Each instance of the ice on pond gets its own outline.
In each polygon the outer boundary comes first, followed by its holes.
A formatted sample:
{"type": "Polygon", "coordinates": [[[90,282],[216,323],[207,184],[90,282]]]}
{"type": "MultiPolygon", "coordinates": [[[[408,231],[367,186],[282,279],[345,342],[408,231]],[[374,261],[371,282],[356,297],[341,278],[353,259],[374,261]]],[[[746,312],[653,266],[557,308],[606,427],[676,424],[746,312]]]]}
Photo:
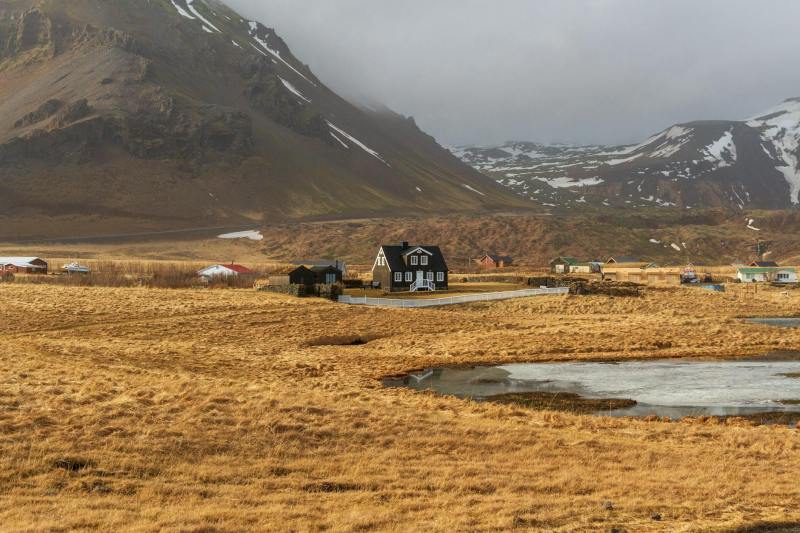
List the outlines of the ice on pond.
{"type": "Polygon", "coordinates": [[[781,400],[800,400],[800,360],[765,359],[761,360],[732,360],[718,361],[672,360],[628,361],[615,363],[585,362],[519,364],[467,369],[435,369],[385,383],[390,386],[403,386],[419,389],[431,389],[440,393],[483,400],[497,394],[531,392],[567,392],[594,399],[631,399],[637,402],[636,406],[605,413],[615,416],[644,416],[650,414],[675,417],[708,415],[717,416],[730,416],[782,411],[800,411],[800,406],[783,404],[781,400]]]}

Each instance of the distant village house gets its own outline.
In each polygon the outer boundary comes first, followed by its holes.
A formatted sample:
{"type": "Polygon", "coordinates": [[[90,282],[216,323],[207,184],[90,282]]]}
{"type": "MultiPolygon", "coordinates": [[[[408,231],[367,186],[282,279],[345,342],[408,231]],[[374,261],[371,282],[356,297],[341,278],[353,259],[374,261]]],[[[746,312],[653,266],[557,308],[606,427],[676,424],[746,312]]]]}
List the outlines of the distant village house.
{"type": "Polygon", "coordinates": [[[218,277],[229,277],[243,275],[252,275],[255,273],[248,268],[241,265],[233,263],[223,265],[219,264],[208,267],[197,272],[198,275],[208,280],[218,277]]]}
{"type": "Polygon", "coordinates": [[[550,267],[551,273],[558,274],[568,274],[572,273],[577,274],[583,274],[600,273],[602,264],[596,261],[587,261],[583,262],[573,257],[563,256],[555,259],[550,262],[550,267]]]}
{"type": "Polygon", "coordinates": [[[48,263],[42,259],[37,257],[0,257],[0,275],[17,274],[47,274],[48,270],[48,263]]]}
{"type": "Polygon", "coordinates": [[[766,282],[785,284],[794,284],[798,283],[798,276],[796,268],[786,267],[779,267],[743,267],[738,269],[737,274],[737,279],[744,283],[768,283],[766,282]]]}
{"type": "Polygon", "coordinates": [[[332,267],[341,272],[341,277],[347,277],[347,266],[344,260],[332,259],[317,259],[313,260],[296,261],[292,263],[293,265],[302,266],[312,269],[332,267]]]}
{"type": "Polygon", "coordinates": [[[499,269],[508,267],[512,265],[513,261],[512,257],[493,254],[487,254],[475,261],[481,268],[488,269],[499,269]]]}
{"type": "Polygon", "coordinates": [[[410,246],[408,242],[403,242],[399,245],[383,245],[379,250],[372,269],[373,281],[379,283],[382,288],[389,291],[397,291],[414,292],[422,290],[429,291],[447,290],[449,281],[449,271],[443,255],[438,246],[421,245],[410,246]]]}

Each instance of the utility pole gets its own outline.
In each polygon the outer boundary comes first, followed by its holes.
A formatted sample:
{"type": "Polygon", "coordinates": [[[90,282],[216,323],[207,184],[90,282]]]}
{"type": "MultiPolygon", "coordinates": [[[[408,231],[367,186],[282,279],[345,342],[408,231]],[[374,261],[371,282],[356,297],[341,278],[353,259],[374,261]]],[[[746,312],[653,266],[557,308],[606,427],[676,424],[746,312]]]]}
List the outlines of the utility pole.
{"type": "Polygon", "coordinates": [[[772,243],[771,241],[762,241],[761,239],[757,239],[756,243],[750,246],[749,249],[753,251],[758,261],[762,261],[768,252],[769,248],[772,243]]]}

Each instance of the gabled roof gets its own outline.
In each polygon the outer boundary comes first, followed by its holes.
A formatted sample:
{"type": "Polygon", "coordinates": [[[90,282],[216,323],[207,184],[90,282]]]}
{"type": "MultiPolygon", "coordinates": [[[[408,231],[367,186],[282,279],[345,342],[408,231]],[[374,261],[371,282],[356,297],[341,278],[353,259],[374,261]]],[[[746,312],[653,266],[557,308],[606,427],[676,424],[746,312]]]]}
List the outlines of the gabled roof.
{"type": "Polygon", "coordinates": [[[622,255],[624,256],[610,257],[606,263],[638,263],[642,262],[637,258],[632,256],[626,256],[622,255]]]}
{"type": "Polygon", "coordinates": [[[333,259],[307,259],[309,260],[294,261],[290,264],[299,266],[301,265],[310,267],[329,266],[339,267],[340,268],[345,265],[345,261],[333,259]]]}
{"type": "Polygon", "coordinates": [[[38,257],[0,257],[0,264],[5,265],[11,265],[19,267],[28,268],[36,268],[40,266],[32,264],[35,260],[44,261],[38,257]]]}
{"type": "Polygon", "coordinates": [[[420,245],[404,247],[397,245],[383,245],[381,247],[386,258],[387,264],[392,272],[411,270],[419,270],[423,269],[447,272],[448,268],[442,252],[438,246],[420,245]],[[430,256],[427,267],[421,265],[407,266],[404,259],[404,255],[417,248],[421,248],[428,252],[430,256]]]}
{"type": "Polygon", "coordinates": [[[246,274],[253,273],[252,270],[248,269],[248,268],[238,264],[232,264],[234,263],[227,265],[221,265],[235,272],[242,274],[246,274]]]}
{"type": "Polygon", "coordinates": [[[748,274],[770,273],[785,272],[797,272],[796,268],[792,267],[742,267],[737,270],[741,273],[748,274]]]}
{"type": "Polygon", "coordinates": [[[752,267],[778,267],[779,265],[774,261],[752,261],[749,266],[752,267]]]}
{"type": "Polygon", "coordinates": [[[550,262],[552,263],[556,263],[560,261],[569,265],[576,265],[580,262],[577,258],[568,256],[560,256],[550,262]]]}
{"type": "Polygon", "coordinates": [[[317,265],[319,266],[314,266],[310,268],[311,271],[317,273],[333,271],[336,272],[340,272],[342,271],[338,268],[332,265],[317,265]]]}
{"type": "Polygon", "coordinates": [[[238,264],[233,263],[229,264],[219,264],[210,266],[199,271],[200,273],[215,269],[220,268],[226,269],[237,273],[238,274],[252,274],[253,272],[248,268],[238,264]]]}
{"type": "Polygon", "coordinates": [[[496,263],[504,262],[507,263],[512,261],[512,257],[493,254],[485,254],[484,258],[488,257],[489,258],[496,263]]]}

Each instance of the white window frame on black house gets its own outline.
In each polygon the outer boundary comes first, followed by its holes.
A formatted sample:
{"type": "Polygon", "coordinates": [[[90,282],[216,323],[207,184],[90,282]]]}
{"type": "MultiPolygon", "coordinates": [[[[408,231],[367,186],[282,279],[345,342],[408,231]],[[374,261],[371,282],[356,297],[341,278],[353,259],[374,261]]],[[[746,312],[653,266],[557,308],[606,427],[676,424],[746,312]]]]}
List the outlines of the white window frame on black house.
{"type": "Polygon", "coordinates": [[[410,283],[411,282],[413,281],[413,273],[410,271],[409,271],[405,273],[405,281],[410,283]]]}
{"type": "Polygon", "coordinates": [[[429,259],[427,255],[424,255],[420,257],[420,265],[423,266],[427,266],[429,263],[429,259]]]}
{"type": "Polygon", "coordinates": [[[427,281],[432,282],[433,282],[434,278],[434,272],[432,271],[428,271],[427,274],[427,281]]]}
{"type": "Polygon", "coordinates": [[[395,272],[394,275],[394,281],[399,283],[403,281],[403,273],[401,272],[395,272]]]}
{"type": "Polygon", "coordinates": [[[410,264],[413,266],[417,266],[419,263],[419,257],[415,255],[412,255],[410,258],[410,264]]]}
{"type": "Polygon", "coordinates": [[[445,277],[445,273],[443,272],[437,272],[436,275],[437,282],[444,282],[445,277]]]}

